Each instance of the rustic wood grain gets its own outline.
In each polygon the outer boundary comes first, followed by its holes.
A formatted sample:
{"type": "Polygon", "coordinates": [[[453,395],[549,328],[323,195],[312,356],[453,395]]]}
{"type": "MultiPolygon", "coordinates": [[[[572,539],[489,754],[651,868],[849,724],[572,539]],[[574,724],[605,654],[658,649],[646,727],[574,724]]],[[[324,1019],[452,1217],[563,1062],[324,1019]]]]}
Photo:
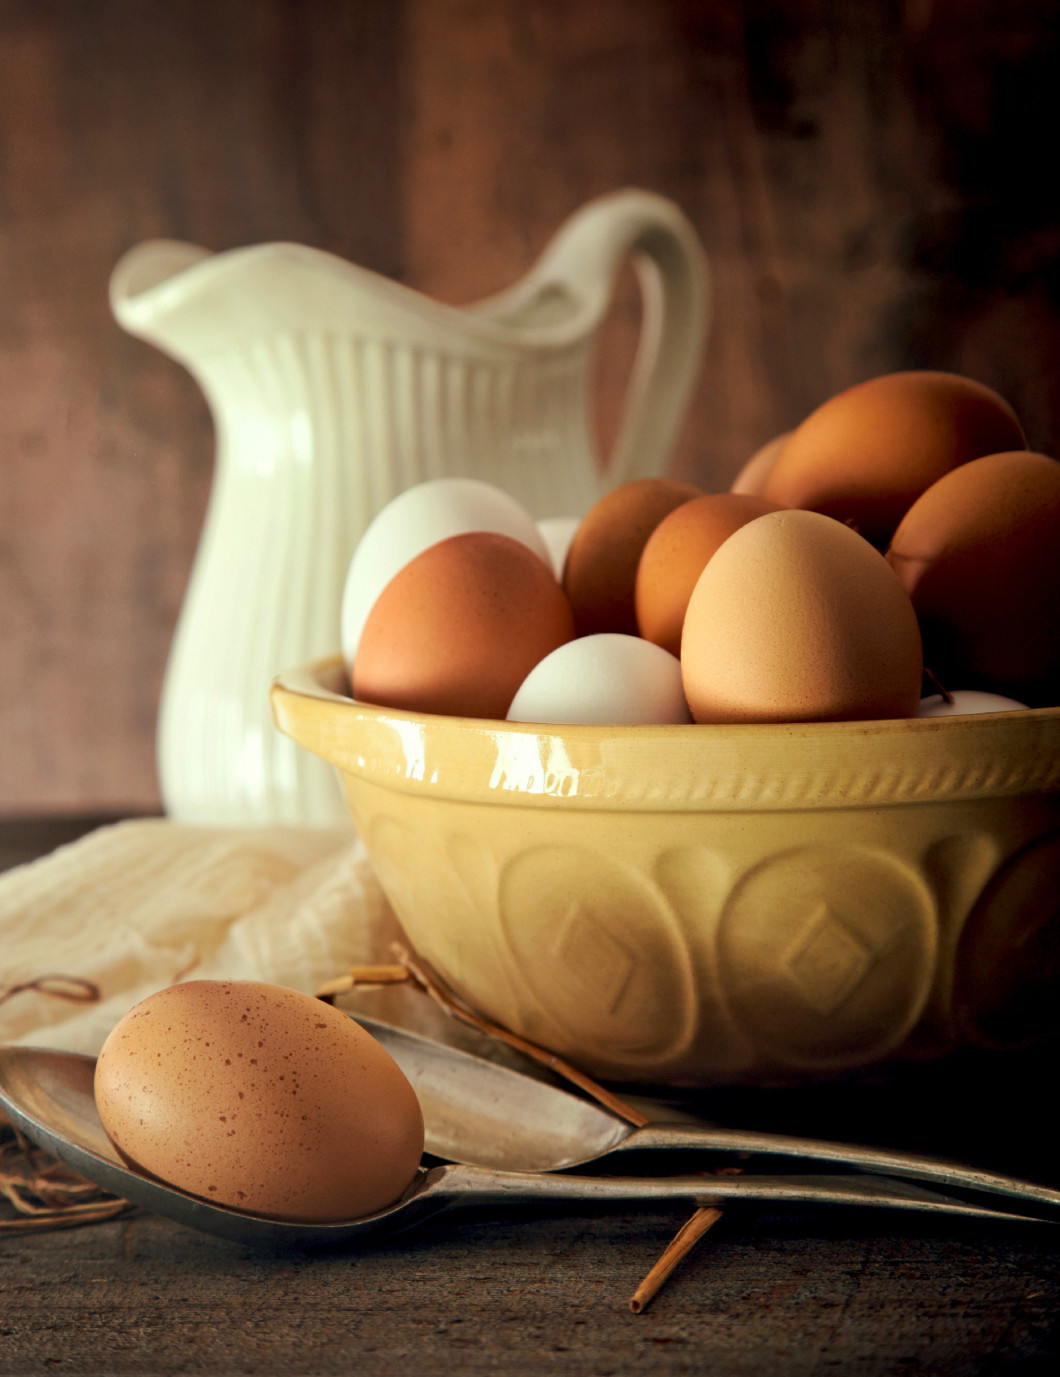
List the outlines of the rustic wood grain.
{"type": "Polygon", "coordinates": [[[0,1249],[0,1374],[22,1377],[57,1370],[93,1374],[195,1372],[226,1374],[470,1374],[619,1373],[817,1374],[822,1371],[972,1377],[1053,1370],[1060,1353],[1057,1316],[1060,1293],[1052,1244],[1023,1230],[986,1230],[874,1220],[852,1211],[837,1215],[730,1211],[643,1314],[630,1315],[627,1298],[681,1221],[681,1215],[515,1218],[441,1225],[359,1252],[265,1256],[142,1214],[115,1223],[5,1240],[0,1249]]]}
{"type": "MultiPolygon", "coordinates": [[[[681,475],[723,487],[752,450],[838,388],[876,372],[911,366],[957,368],[998,387],[1018,409],[1032,446],[1055,454],[1060,446],[1060,208],[1041,138],[1056,122],[1059,33],[1053,0],[873,0],[849,6],[792,0],[246,0],[97,1],[0,0],[0,811],[158,807],[152,732],[165,658],[205,509],[212,470],[211,418],[193,381],[156,351],[125,336],[108,314],[106,280],[120,253],[147,236],[185,238],[215,250],[276,237],[320,245],[447,301],[467,301],[517,280],[565,217],[591,195],[623,185],[642,185],[678,200],[698,227],[714,269],[714,326],[696,396],[673,462],[681,475]]],[[[601,347],[597,409],[602,450],[613,436],[639,317],[636,291],[626,273],[601,347]]]]}

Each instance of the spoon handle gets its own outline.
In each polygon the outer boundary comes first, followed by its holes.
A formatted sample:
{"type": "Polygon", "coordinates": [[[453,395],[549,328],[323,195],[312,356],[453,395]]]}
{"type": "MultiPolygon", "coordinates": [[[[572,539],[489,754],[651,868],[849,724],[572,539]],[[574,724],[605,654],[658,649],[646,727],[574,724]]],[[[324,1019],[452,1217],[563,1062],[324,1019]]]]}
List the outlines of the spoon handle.
{"type": "Polygon", "coordinates": [[[790,1204],[866,1206],[1025,1222],[1030,1216],[1005,1213],[930,1192],[916,1186],[877,1176],[753,1176],[596,1177],[545,1173],[513,1173],[456,1165],[437,1168],[428,1174],[425,1196],[433,1196],[435,1208],[462,1206],[514,1206],[537,1203],[611,1206],[616,1203],[710,1206],[752,1201],[790,1204]]]}
{"type": "Polygon", "coordinates": [[[632,1132],[616,1151],[670,1149],[736,1152],[775,1155],[829,1163],[1007,1197],[1033,1203],[1060,1207],[1060,1190],[960,1163],[906,1152],[752,1131],[696,1128],[681,1124],[651,1123],[632,1132]]]}

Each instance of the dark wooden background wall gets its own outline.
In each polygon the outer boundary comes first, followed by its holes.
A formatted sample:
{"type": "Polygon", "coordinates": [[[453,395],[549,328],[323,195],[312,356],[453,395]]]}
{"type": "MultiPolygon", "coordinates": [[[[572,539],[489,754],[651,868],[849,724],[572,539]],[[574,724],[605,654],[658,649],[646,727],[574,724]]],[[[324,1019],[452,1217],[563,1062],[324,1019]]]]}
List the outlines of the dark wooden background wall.
{"type": "MultiPolygon", "coordinates": [[[[625,184],[652,188],[678,200],[698,227],[715,271],[715,321],[697,395],[674,462],[679,472],[721,488],[753,449],[846,383],[892,368],[928,366],[962,370],[999,388],[1018,409],[1034,448],[1060,451],[1060,221],[1055,146],[1060,65],[1060,17],[1051,0],[296,0],[0,0],[0,812],[157,807],[153,730],[164,660],[205,510],[212,470],[212,422],[194,383],[174,363],[120,332],[106,306],[108,273],[122,252],[144,237],[179,237],[215,250],[280,237],[316,244],[452,303],[514,283],[564,217],[590,196],[625,184]]],[[[623,286],[602,352],[599,423],[606,444],[636,324],[636,293],[623,286]]]]}

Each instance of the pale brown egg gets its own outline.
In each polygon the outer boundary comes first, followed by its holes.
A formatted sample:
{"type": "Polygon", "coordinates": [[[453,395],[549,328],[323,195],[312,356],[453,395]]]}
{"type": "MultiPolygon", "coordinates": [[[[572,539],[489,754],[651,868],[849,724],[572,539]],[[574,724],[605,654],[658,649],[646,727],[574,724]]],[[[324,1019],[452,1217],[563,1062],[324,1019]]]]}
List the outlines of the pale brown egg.
{"type": "Polygon", "coordinates": [[[404,565],[379,594],[364,625],[352,671],[353,697],[359,701],[418,712],[503,719],[520,684],[542,658],[575,635],[571,609],[549,566],[523,544],[505,535],[476,531],[437,542],[404,565]]]}
{"type": "Polygon", "coordinates": [[[895,534],[887,558],[909,594],[920,620],[927,666],[948,688],[992,690],[1038,706],[1060,702],[1060,463],[1039,453],[1017,451],[981,457],[940,478],[911,507],[895,534]]]}
{"type": "Polygon", "coordinates": [[[166,987],[134,1007],[113,1029],[100,1052],[95,1075],[95,1097],[101,1123],[122,1158],[137,1169],[211,1203],[278,1219],[323,1222],[359,1218],[397,1200],[415,1177],[423,1150],[424,1128],[419,1102],[405,1075],[381,1045],[346,1015],[310,996],[288,988],[256,982],[196,981],[166,987]]]}
{"type": "Polygon", "coordinates": [[[763,491],[769,476],[791,432],[785,432],[766,443],[753,453],[740,469],[730,486],[729,491],[736,494],[760,495],[763,491]]]}
{"type": "Polygon", "coordinates": [[[868,380],[837,394],[810,414],[789,436],[763,486],[762,493],[780,506],[806,508],[854,525],[867,540],[883,549],[905,513],[921,493],[951,469],[983,455],[1025,447],[1021,426],[1009,405],[994,390],[967,378],[942,372],[912,371],[889,374],[868,380]]]}
{"type": "Polygon", "coordinates": [[[602,497],[582,518],[569,546],[563,574],[563,587],[573,612],[578,635],[612,632],[636,635],[635,584],[638,564],[646,542],[658,523],[677,506],[703,494],[703,489],[692,484],[664,478],[649,478],[626,482],[602,497]]]}
{"type": "Polygon", "coordinates": [[[702,495],[678,506],[657,525],[644,547],[637,570],[634,596],[639,635],[679,656],[684,614],[696,583],[708,561],[729,536],[752,519],[778,509],[774,503],[755,495],[725,493],[702,495]]]}
{"type": "Polygon", "coordinates": [[[696,584],[686,613],[681,650],[682,676],[689,707],[697,722],[781,722],[914,717],[919,707],[922,672],[920,635],[911,602],[884,558],[860,536],[836,520],[813,512],[785,510],[764,515],[740,528],[717,550],[696,584]]]}

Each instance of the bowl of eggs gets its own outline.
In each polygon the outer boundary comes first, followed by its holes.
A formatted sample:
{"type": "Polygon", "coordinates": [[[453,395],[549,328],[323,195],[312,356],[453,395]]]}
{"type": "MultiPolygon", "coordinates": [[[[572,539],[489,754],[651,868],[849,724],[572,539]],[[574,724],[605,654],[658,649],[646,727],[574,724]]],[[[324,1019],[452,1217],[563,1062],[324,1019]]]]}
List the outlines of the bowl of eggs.
{"type": "Polygon", "coordinates": [[[499,488],[451,478],[408,489],[377,516],[355,553],[344,591],[340,654],[279,676],[271,692],[278,727],[337,769],[351,815],[410,943],[459,996],[489,1018],[611,1080],[674,1085],[801,1082],[969,1046],[1020,1047],[1056,1032],[1060,958],[1060,463],[1029,451],[1012,410],[987,387],[948,374],[910,373],[876,378],[830,400],[720,494],[662,478],[617,487],[579,519],[537,523],[499,488]]]}

